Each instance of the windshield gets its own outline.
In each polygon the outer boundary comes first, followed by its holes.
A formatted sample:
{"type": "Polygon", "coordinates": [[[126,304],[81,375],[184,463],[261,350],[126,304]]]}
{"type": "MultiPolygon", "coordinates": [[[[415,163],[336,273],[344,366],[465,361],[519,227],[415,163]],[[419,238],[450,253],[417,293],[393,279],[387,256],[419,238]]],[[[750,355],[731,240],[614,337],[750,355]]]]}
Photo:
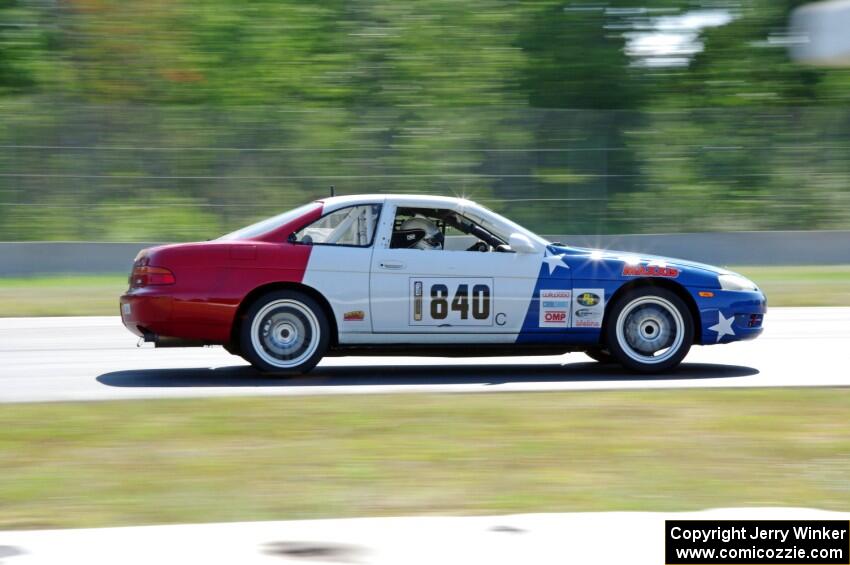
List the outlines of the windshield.
{"type": "Polygon", "coordinates": [[[313,202],[302,206],[248,226],[227,234],[220,237],[219,240],[235,240],[250,239],[256,237],[273,230],[307,213],[307,212],[320,206],[319,203],[313,202]]]}
{"type": "Polygon", "coordinates": [[[483,206],[475,202],[474,206],[466,205],[462,212],[478,223],[483,227],[497,235],[504,240],[508,241],[511,234],[517,232],[525,235],[533,241],[543,245],[549,245],[550,242],[527,229],[483,206]]]}

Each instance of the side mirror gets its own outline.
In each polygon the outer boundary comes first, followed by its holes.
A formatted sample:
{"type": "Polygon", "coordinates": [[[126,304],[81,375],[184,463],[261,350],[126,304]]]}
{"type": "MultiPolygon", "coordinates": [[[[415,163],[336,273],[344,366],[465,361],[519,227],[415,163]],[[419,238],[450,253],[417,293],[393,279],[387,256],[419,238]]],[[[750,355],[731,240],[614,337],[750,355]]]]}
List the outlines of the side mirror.
{"type": "Polygon", "coordinates": [[[520,233],[512,233],[509,238],[509,246],[514,252],[521,253],[535,253],[537,250],[528,237],[520,233]]]}

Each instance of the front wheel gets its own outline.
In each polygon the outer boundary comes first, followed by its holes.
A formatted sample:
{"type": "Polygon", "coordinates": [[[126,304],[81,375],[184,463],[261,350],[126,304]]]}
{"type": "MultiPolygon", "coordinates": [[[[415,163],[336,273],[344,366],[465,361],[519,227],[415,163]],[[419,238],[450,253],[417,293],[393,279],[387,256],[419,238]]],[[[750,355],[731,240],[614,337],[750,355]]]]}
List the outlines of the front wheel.
{"type": "Polygon", "coordinates": [[[611,355],[626,368],[643,373],[659,373],[678,366],[687,354],[693,341],[694,323],[688,307],[680,297],[670,290],[656,287],[644,287],[627,292],[612,305],[605,329],[605,340],[611,355]]]}
{"type": "Polygon", "coordinates": [[[328,348],[330,328],[323,310],[317,302],[305,294],[295,291],[276,291],[263,296],[248,309],[240,330],[240,349],[246,359],[261,372],[278,375],[292,375],[306,373],[319,362],[328,348]]]}

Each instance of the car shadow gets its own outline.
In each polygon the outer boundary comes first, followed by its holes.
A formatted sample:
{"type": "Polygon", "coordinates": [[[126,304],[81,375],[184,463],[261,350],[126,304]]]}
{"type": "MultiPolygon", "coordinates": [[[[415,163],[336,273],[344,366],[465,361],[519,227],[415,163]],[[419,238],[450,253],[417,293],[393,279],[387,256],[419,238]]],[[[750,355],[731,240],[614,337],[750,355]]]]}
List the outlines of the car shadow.
{"type": "Polygon", "coordinates": [[[249,366],[233,366],[214,368],[147,369],[110,372],[97,377],[97,381],[107,386],[118,387],[308,387],[410,385],[437,385],[468,384],[499,385],[517,383],[539,383],[602,382],[623,380],[636,381],[666,381],[704,379],[720,379],[751,376],[760,373],[757,369],[745,366],[701,363],[684,363],[672,372],[659,375],[641,375],[626,371],[619,367],[590,362],[574,363],[522,364],[489,364],[483,365],[447,364],[413,366],[407,365],[382,365],[320,366],[306,375],[286,378],[264,376],[249,366]]]}

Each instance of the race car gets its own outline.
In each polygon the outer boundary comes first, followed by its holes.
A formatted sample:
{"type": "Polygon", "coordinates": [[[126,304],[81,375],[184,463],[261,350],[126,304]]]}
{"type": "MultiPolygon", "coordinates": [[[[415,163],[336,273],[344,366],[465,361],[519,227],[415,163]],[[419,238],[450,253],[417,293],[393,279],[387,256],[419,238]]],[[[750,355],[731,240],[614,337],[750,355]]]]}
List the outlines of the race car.
{"type": "Polygon", "coordinates": [[[354,195],[318,200],[207,242],[166,245],[143,250],[135,258],[127,292],[119,299],[123,324],[132,332],[159,347],[218,345],[244,358],[264,374],[289,375],[308,372],[326,355],[425,355],[448,356],[547,355],[581,351],[602,363],[618,363],[636,372],[655,373],[676,368],[694,344],[709,345],[756,338],[761,332],[767,299],[755,284],[736,272],[688,261],[552,243],[479,204],[460,198],[408,195],[354,195]]]}

